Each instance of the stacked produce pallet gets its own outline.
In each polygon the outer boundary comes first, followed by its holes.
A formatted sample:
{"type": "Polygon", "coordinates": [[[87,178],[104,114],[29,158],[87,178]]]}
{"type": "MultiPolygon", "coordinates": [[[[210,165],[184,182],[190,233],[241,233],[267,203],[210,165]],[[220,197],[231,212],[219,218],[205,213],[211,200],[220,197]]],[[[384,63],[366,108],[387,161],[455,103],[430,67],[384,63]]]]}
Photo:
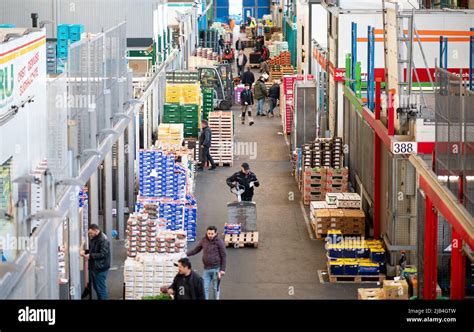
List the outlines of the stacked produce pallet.
{"type": "Polygon", "coordinates": [[[203,99],[202,97],[203,102],[202,107],[202,119],[208,120],[209,114],[211,112],[214,110],[214,90],[210,88],[203,88],[202,91],[203,99]]]}
{"type": "Polygon", "coordinates": [[[270,76],[271,80],[282,80],[283,75],[293,75],[294,73],[294,68],[290,65],[285,65],[273,64],[275,65],[270,65],[270,76]]]}
{"type": "Polygon", "coordinates": [[[361,204],[360,195],[353,193],[348,193],[338,194],[326,193],[326,201],[315,201],[310,203],[310,216],[312,227],[317,237],[320,238],[328,234],[328,230],[340,229],[343,233],[343,235],[358,234],[365,234],[365,214],[360,208],[361,204]],[[342,198],[334,200],[334,196],[339,196],[342,198]]]}
{"type": "Polygon", "coordinates": [[[385,280],[385,275],[381,273],[385,260],[385,252],[381,240],[365,240],[363,237],[359,238],[351,238],[343,237],[340,230],[331,230],[328,235],[329,241],[327,245],[327,251],[328,263],[327,261],[329,279],[331,283],[346,282],[356,283],[367,282],[381,282],[385,280]]]}
{"type": "Polygon", "coordinates": [[[140,254],[133,258],[126,258],[124,266],[124,275],[125,291],[124,298],[128,300],[138,300],[148,296],[155,296],[161,294],[161,288],[172,284],[174,278],[178,272],[178,268],[174,264],[181,258],[185,256],[182,252],[175,254],[140,254]]]}
{"type": "Polygon", "coordinates": [[[210,153],[215,163],[221,166],[233,166],[233,116],[232,112],[220,111],[209,113],[209,126],[212,132],[212,139],[210,153]]]}
{"type": "MultiPolygon", "coordinates": [[[[268,61],[269,66],[277,65],[290,67],[291,65],[291,54],[289,51],[285,50],[278,51],[278,47],[277,46],[275,52],[278,52],[274,57],[270,53],[270,57],[271,57],[268,61]]],[[[288,47],[287,45],[286,43],[286,47],[288,47]]]]}
{"type": "Polygon", "coordinates": [[[163,123],[176,124],[183,124],[183,137],[188,138],[197,138],[199,130],[199,104],[186,104],[164,103],[163,123]]]}
{"type": "Polygon", "coordinates": [[[343,162],[343,154],[342,139],[338,137],[334,138],[318,138],[313,142],[302,146],[304,153],[302,162],[305,167],[326,167],[338,169],[342,168],[343,162]]]}
{"type": "Polygon", "coordinates": [[[304,204],[308,205],[312,201],[321,201],[326,199],[326,193],[341,193],[348,192],[348,168],[343,168],[339,169],[323,167],[316,167],[314,168],[305,168],[303,172],[303,186],[302,184],[303,192],[303,196],[304,204]]]}
{"type": "Polygon", "coordinates": [[[293,114],[294,102],[293,104],[294,96],[294,82],[297,80],[304,80],[304,76],[300,75],[288,75],[282,77],[282,82],[283,88],[279,90],[281,95],[280,98],[280,109],[285,113],[282,116],[282,120],[283,130],[285,134],[290,134],[292,125],[293,114]]]}
{"type": "Polygon", "coordinates": [[[175,146],[181,146],[182,142],[184,138],[184,125],[181,123],[170,124],[168,123],[161,123],[158,128],[158,138],[162,144],[167,144],[175,146]]]}

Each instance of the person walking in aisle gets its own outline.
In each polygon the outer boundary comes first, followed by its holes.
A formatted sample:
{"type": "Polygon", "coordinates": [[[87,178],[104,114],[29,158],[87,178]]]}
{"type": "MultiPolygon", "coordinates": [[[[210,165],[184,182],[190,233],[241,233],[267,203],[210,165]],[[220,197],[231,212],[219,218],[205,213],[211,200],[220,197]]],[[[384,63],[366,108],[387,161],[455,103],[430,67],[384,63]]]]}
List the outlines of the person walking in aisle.
{"type": "Polygon", "coordinates": [[[204,294],[206,299],[215,299],[219,300],[219,295],[218,284],[220,280],[225,274],[227,256],[224,241],[218,237],[217,228],[214,226],[209,226],[206,231],[206,235],[196,246],[196,247],[186,253],[187,256],[192,256],[202,251],[203,251],[202,259],[204,266],[204,271],[203,275],[204,283],[204,294]],[[209,293],[210,288],[212,281],[214,293],[212,298],[209,293]]]}
{"type": "Polygon", "coordinates": [[[108,300],[107,281],[107,276],[110,265],[110,244],[107,237],[96,224],[91,224],[88,229],[89,240],[89,251],[86,253],[83,249],[80,253],[82,257],[89,261],[89,275],[92,286],[97,294],[99,300],[108,300]]]}
{"type": "Polygon", "coordinates": [[[174,265],[178,267],[178,273],[175,277],[172,283],[167,290],[167,293],[174,296],[174,300],[203,300],[205,299],[203,282],[203,278],[196,272],[192,270],[192,264],[188,258],[182,258],[174,265]]]}
{"type": "Polygon", "coordinates": [[[247,67],[247,71],[245,71],[241,77],[241,84],[245,84],[243,85],[249,84],[249,85],[251,88],[255,81],[255,77],[249,66],[247,67]]]}
{"type": "Polygon", "coordinates": [[[236,51],[240,51],[240,50],[244,51],[245,47],[244,49],[244,44],[242,40],[239,38],[241,37],[239,37],[236,42],[235,45],[235,49],[236,51]]]}
{"type": "Polygon", "coordinates": [[[250,171],[249,163],[243,163],[241,166],[241,171],[234,173],[231,177],[227,178],[226,182],[228,186],[232,188],[237,186],[237,184],[241,186],[245,189],[241,197],[242,201],[252,201],[254,193],[254,187],[259,187],[260,184],[255,174],[250,171]]]}
{"type": "Polygon", "coordinates": [[[241,112],[241,123],[245,125],[245,121],[246,113],[248,113],[249,119],[249,125],[252,126],[254,122],[252,116],[252,106],[254,103],[253,94],[250,88],[250,84],[246,83],[248,84],[245,84],[245,88],[246,89],[241,92],[241,106],[242,104],[241,112]]]}
{"type": "Polygon", "coordinates": [[[222,35],[221,35],[218,41],[219,49],[219,54],[221,55],[223,53],[224,47],[224,40],[222,35]]]}
{"type": "Polygon", "coordinates": [[[208,120],[202,120],[201,123],[202,129],[201,133],[199,137],[199,145],[201,149],[201,165],[197,170],[202,171],[206,162],[209,162],[211,166],[208,170],[212,170],[216,169],[216,165],[213,160],[212,156],[210,154],[210,150],[212,139],[212,132],[208,125],[208,120]]]}
{"type": "Polygon", "coordinates": [[[241,79],[242,81],[244,72],[245,65],[246,65],[248,60],[246,54],[245,56],[244,51],[242,48],[239,52],[236,63],[237,65],[238,75],[241,79]]]}
{"type": "Polygon", "coordinates": [[[254,93],[257,100],[257,116],[265,116],[264,107],[265,99],[268,95],[268,92],[266,86],[264,82],[264,78],[261,76],[257,81],[255,85],[254,93]]]}
{"type": "Polygon", "coordinates": [[[262,61],[260,65],[261,65],[261,70],[260,70],[262,74],[266,74],[269,75],[270,73],[270,69],[267,61],[262,61]]]}
{"type": "Polygon", "coordinates": [[[274,108],[275,108],[280,97],[280,89],[279,82],[280,81],[276,80],[269,90],[269,107],[268,116],[270,117],[274,117],[274,108]]]}

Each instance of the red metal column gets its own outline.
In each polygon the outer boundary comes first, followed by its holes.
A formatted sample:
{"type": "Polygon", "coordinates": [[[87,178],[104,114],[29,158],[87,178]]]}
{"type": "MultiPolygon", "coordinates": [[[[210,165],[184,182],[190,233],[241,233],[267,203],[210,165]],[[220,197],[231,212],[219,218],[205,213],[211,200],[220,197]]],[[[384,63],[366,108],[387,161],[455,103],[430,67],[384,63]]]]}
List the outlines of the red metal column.
{"type": "Polygon", "coordinates": [[[425,237],[424,250],[424,271],[423,294],[423,299],[428,300],[436,299],[437,271],[437,215],[431,200],[426,194],[425,201],[425,228],[424,232],[425,237]]]}
{"type": "Polygon", "coordinates": [[[394,123],[395,119],[394,100],[394,92],[390,90],[388,97],[388,106],[387,110],[388,114],[387,113],[388,121],[388,134],[389,136],[393,136],[395,132],[394,123]]]}
{"type": "MultiPolygon", "coordinates": [[[[451,299],[459,300],[464,298],[465,292],[465,260],[463,256],[462,250],[463,242],[460,236],[453,227],[452,229],[451,258],[451,299]]],[[[460,203],[463,203],[464,191],[464,176],[461,171],[459,175],[458,186],[458,198],[460,203]]]]}
{"type": "MultiPolygon", "coordinates": [[[[374,203],[373,212],[374,234],[375,239],[380,239],[380,209],[381,199],[380,194],[381,172],[381,145],[382,145],[380,137],[375,133],[374,146],[374,203]]],[[[377,77],[376,81],[375,92],[375,120],[380,120],[381,104],[381,79],[377,77]]]]}

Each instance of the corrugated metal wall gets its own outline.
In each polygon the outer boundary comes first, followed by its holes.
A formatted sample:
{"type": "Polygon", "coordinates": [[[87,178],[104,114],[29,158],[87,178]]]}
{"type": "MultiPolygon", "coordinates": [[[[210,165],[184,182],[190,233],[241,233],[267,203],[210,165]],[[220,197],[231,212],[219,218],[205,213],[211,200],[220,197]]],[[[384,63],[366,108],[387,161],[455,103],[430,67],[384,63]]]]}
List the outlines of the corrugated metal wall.
{"type": "MultiPolygon", "coordinates": [[[[157,0],[84,0],[72,2],[69,0],[0,0],[0,23],[7,23],[14,24],[18,26],[31,26],[31,20],[30,15],[33,11],[39,14],[39,21],[44,20],[50,20],[54,21],[56,17],[56,5],[59,5],[59,23],[78,24],[84,24],[86,32],[96,33],[105,31],[122,22],[127,20],[127,37],[146,37],[151,38],[153,35],[152,4],[157,0]]],[[[54,37],[52,26],[50,24],[47,28],[48,37],[54,37]]]]}

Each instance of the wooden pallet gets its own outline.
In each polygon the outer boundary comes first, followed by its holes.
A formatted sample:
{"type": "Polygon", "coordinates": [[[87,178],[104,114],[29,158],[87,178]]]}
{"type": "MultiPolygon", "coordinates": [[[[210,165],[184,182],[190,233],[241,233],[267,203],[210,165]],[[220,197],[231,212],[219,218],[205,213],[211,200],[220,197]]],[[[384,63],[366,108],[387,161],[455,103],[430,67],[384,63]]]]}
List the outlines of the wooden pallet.
{"type": "Polygon", "coordinates": [[[249,64],[249,67],[255,69],[257,69],[261,67],[260,64],[249,64]]]}
{"type": "Polygon", "coordinates": [[[239,235],[235,234],[228,234],[224,235],[224,240],[226,248],[227,247],[241,248],[246,247],[250,247],[257,248],[258,246],[258,232],[243,232],[239,235]]]}
{"type": "Polygon", "coordinates": [[[216,162],[216,166],[217,165],[220,167],[233,167],[233,162],[216,162]]]}

